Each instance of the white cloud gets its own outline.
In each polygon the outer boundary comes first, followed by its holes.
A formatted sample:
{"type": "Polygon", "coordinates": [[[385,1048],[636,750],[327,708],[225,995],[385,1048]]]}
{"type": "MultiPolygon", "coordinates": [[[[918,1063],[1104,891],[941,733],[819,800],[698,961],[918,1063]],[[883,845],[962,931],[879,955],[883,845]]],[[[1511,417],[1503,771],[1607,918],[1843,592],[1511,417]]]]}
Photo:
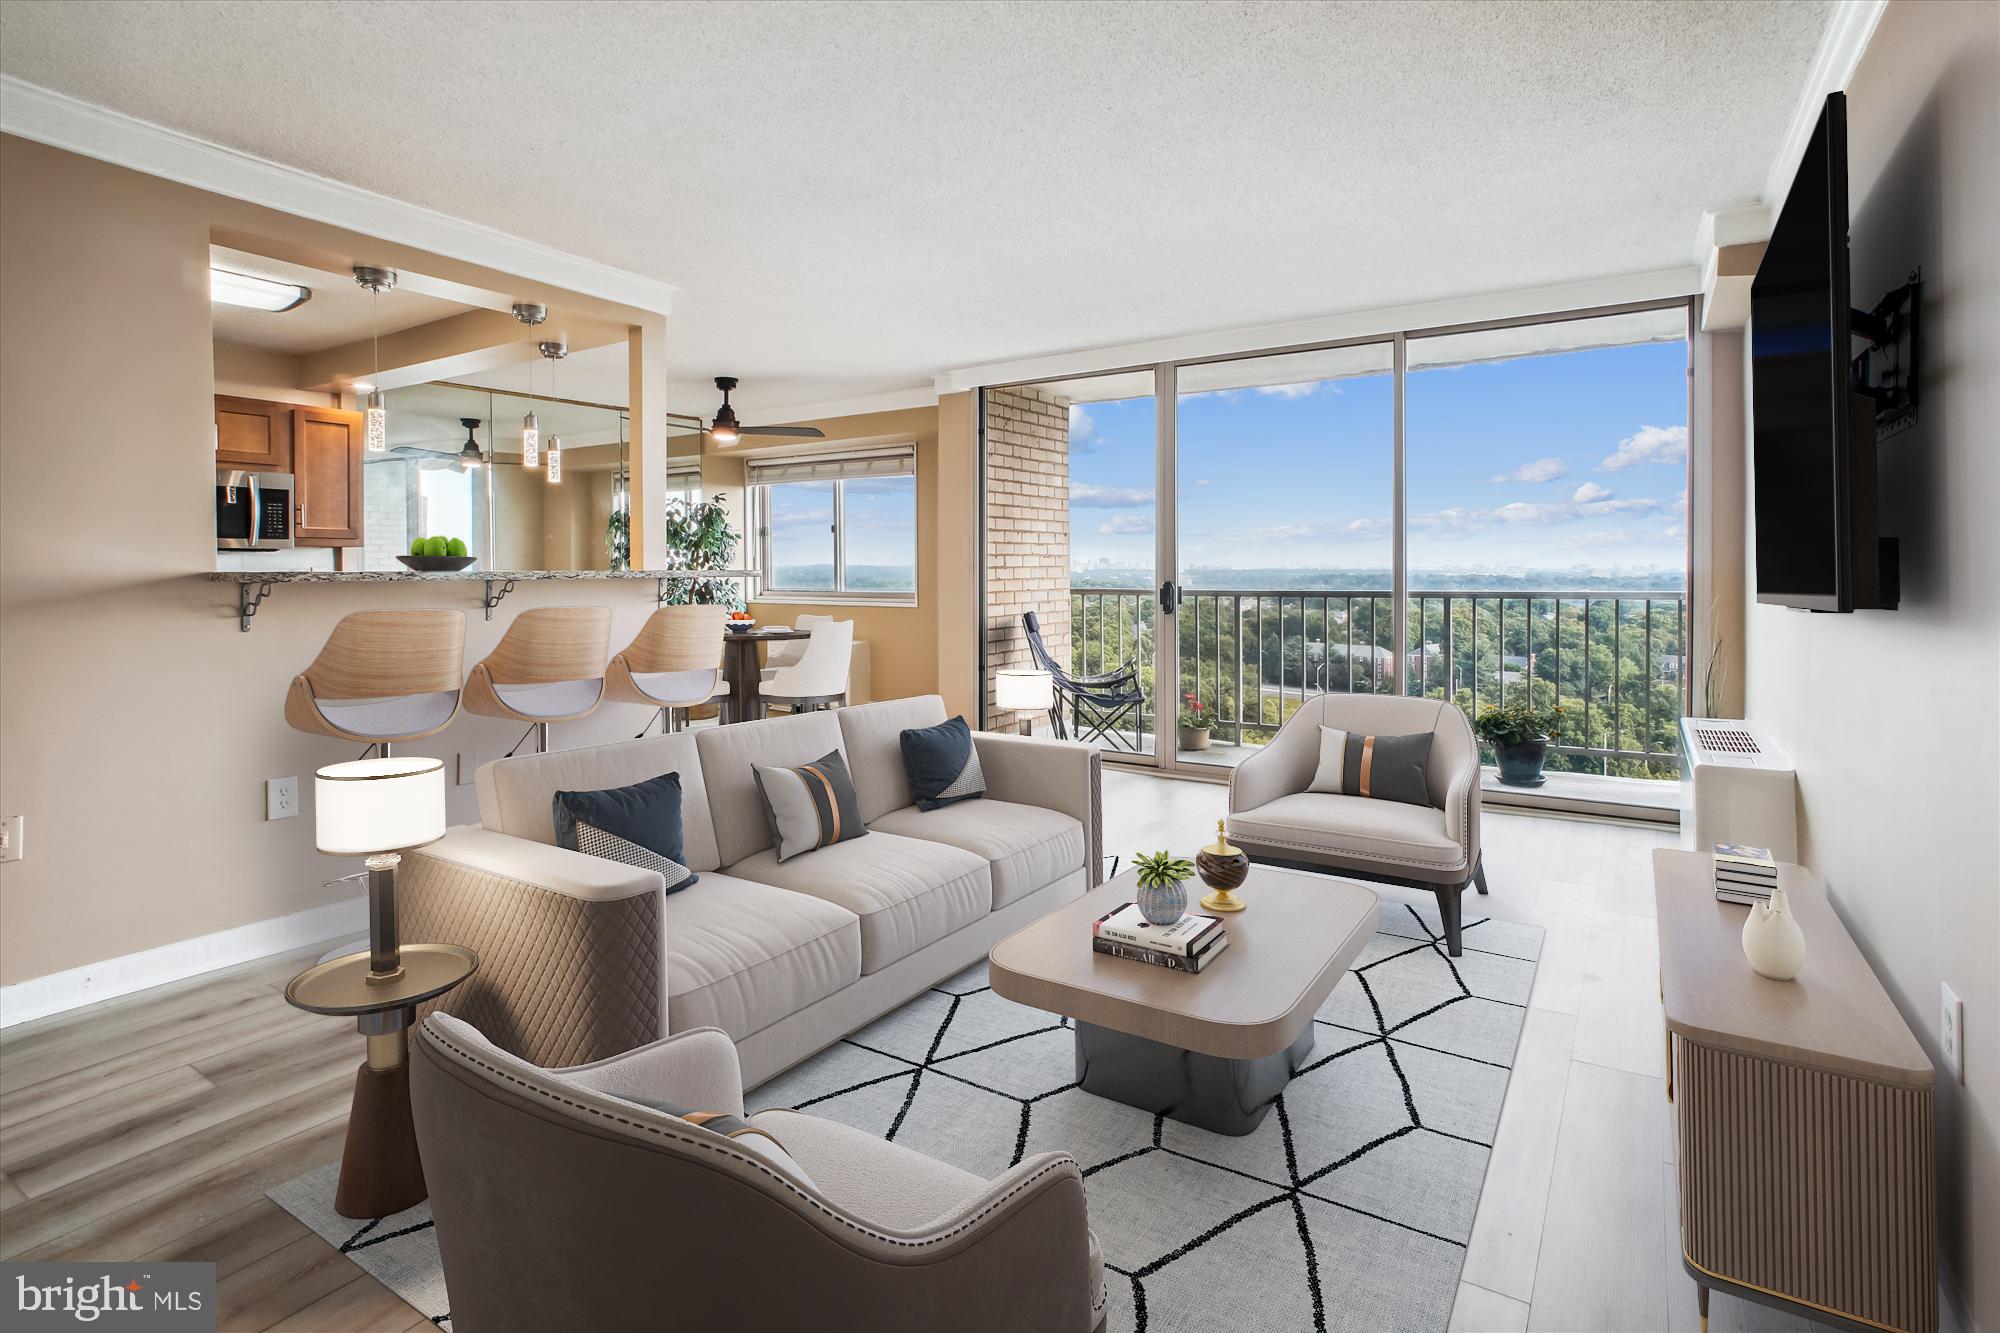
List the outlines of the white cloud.
{"type": "Polygon", "coordinates": [[[1547,457],[1522,464],[1511,472],[1492,476],[1489,480],[1495,484],[1520,483],[1541,483],[1559,480],[1565,475],[1566,469],[1562,458],[1547,457]]]}
{"type": "Polygon", "coordinates": [[[1073,483],[1070,488],[1070,504],[1074,507],[1099,508],[1132,508],[1153,504],[1155,494],[1151,489],[1108,487],[1084,483],[1073,483]]]}
{"type": "Polygon", "coordinates": [[[1668,512],[1678,518],[1686,518],[1688,511],[1688,491],[1684,488],[1679,493],[1677,500],[1668,507],[1668,512]]]}
{"type": "Polygon", "coordinates": [[[1094,421],[1083,404],[1072,404],[1069,408],[1069,441],[1073,448],[1090,440],[1094,436],[1096,428],[1094,421]]]}
{"type": "Polygon", "coordinates": [[[1198,480],[1194,483],[1197,488],[1204,488],[1212,484],[1210,479],[1203,478],[1198,480]]]}
{"type": "Polygon", "coordinates": [[[1626,514],[1650,514],[1662,509],[1662,501],[1650,498],[1607,498],[1598,500],[1542,503],[1514,502],[1493,508],[1470,509],[1456,506],[1410,517],[1411,530],[1423,534],[1444,536],[1461,535],[1488,529],[1497,525],[1518,526],[1552,526],[1626,514]]]}
{"type": "Polygon", "coordinates": [[[1362,535],[1389,531],[1393,525],[1388,517],[1375,516],[1353,519],[1346,526],[1346,531],[1351,534],[1362,535]]]}
{"type": "Polygon", "coordinates": [[[1568,544],[1574,547],[1591,548],[1629,544],[1633,539],[1632,534],[1626,529],[1618,528],[1577,534],[1568,539],[1568,544]]]}
{"type": "Polygon", "coordinates": [[[1572,502],[1580,504],[1609,499],[1615,494],[1611,489],[1586,481],[1572,494],[1572,502]]]}
{"type": "Polygon", "coordinates": [[[1153,533],[1155,529],[1154,520],[1150,515],[1130,513],[1119,513],[1111,516],[1098,526],[1097,533],[1101,535],[1145,535],[1153,533]]]}
{"type": "Polygon", "coordinates": [[[1687,458],[1687,430],[1685,426],[1659,427],[1646,424],[1637,432],[1621,441],[1616,451],[1604,459],[1601,466],[1606,470],[1616,471],[1648,463],[1680,463],[1687,458]]]}
{"type": "Polygon", "coordinates": [[[1319,381],[1296,383],[1257,386],[1256,392],[1261,395],[1288,398],[1304,397],[1314,394],[1319,389],[1319,381]]]}

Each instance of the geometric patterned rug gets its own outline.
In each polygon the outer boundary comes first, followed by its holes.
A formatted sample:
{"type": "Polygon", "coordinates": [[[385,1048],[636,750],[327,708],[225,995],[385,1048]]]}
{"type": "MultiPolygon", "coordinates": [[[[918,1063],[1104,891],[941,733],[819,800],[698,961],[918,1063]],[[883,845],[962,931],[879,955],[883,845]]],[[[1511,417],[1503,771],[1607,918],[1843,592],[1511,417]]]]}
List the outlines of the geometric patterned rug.
{"type": "MultiPolygon", "coordinates": [[[[751,1092],[750,1109],[789,1105],[859,1127],[988,1178],[1036,1151],[1068,1151],[1083,1168],[1091,1224],[1106,1255],[1110,1330],[1121,1333],[1191,1333],[1195,1330],[1445,1330],[1448,1322],[1543,938],[1539,927],[1483,918],[1465,922],[1463,956],[1446,955],[1435,909],[1384,888],[1380,928],[1315,1018],[1316,1046],[1263,1123],[1250,1136],[1222,1136],[1088,1094],[1077,1088],[1069,1020],[1003,1000],[987,987],[983,961],[751,1092]]],[[[337,1163],[270,1191],[271,1197],[446,1329],[450,1312],[427,1204],[376,1223],[355,1223],[331,1211],[337,1163]]]]}

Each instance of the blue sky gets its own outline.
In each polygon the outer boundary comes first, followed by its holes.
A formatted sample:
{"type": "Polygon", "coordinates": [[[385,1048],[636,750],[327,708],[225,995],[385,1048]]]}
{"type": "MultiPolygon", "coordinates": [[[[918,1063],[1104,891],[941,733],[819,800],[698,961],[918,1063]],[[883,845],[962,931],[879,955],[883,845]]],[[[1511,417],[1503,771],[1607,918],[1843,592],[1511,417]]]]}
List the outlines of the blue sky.
{"type": "MultiPolygon", "coordinates": [[[[1410,372],[1408,391],[1409,556],[1412,571],[1546,569],[1609,573],[1684,567],[1687,344],[1667,341],[1410,372]]],[[[1185,568],[1389,568],[1393,407],[1391,379],[1383,376],[1184,395],[1179,420],[1182,561],[1185,568]]],[[[1154,407],[1151,398],[1075,405],[1071,412],[1071,564],[1152,565],[1154,537],[1154,407]]]]}

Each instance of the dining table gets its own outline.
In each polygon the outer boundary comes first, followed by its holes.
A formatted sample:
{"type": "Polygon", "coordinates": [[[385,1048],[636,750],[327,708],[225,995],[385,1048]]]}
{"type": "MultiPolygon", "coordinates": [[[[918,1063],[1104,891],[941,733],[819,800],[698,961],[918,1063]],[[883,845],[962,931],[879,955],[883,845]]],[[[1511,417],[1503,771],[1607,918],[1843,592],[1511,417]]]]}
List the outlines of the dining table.
{"type": "Polygon", "coordinates": [[[727,702],[727,722],[751,721],[759,716],[761,701],[761,664],[757,644],[802,640],[811,638],[811,631],[781,625],[744,630],[724,629],[724,667],[730,686],[727,702]]]}

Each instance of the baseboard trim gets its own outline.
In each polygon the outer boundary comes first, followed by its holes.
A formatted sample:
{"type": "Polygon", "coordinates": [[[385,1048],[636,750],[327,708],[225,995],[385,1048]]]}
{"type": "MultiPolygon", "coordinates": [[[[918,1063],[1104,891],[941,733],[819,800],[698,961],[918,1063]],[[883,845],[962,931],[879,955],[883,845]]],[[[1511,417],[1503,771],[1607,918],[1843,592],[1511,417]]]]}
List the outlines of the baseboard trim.
{"type": "Polygon", "coordinates": [[[135,992],[367,929],[366,897],[356,897],[282,917],[261,921],[44,976],[0,988],[0,1029],[135,992]]]}

